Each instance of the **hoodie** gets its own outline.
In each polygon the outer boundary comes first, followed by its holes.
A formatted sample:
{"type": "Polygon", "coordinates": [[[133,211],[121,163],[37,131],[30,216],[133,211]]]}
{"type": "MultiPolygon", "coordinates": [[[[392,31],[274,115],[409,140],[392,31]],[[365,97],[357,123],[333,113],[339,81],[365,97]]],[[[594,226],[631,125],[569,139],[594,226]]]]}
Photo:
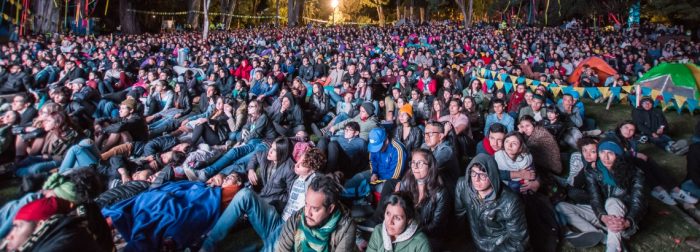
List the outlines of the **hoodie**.
{"type": "Polygon", "coordinates": [[[524,205],[519,196],[510,190],[504,190],[499,177],[498,167],[493,157],[483,154],[479,154],[467,165],[466,176],[459,179],[457,186],[455,208],[457,216],[460,220],[467,219],[474,242],[479,251],[526,251],[529,247],[529,242],[524,205]],[[471,170],[477,164],[484,168],[493,189],[491,193],[482,199],[472,185],[472,180],[470,176],[471,170]]]}

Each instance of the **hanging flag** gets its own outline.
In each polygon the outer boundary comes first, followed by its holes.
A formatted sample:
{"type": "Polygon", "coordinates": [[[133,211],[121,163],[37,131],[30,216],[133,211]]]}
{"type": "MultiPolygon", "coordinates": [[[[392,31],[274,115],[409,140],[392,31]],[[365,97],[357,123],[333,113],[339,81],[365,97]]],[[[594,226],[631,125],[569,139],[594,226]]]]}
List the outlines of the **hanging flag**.
{"type": "Polygon", "coordinates": [[[585,89],[582,87],[574,87],[573,89],[579,94],[580,98],[582,98],[584,94],[585,89]]]}
{"type": "Polygon", "coordinates": [[[631,93],[634,86],[630,85],[626,86],[622,86],[622,88],[625,92],[630,93],[631,93]]]}
{"type": "Polygon", "coordinates": [[[586,86],[585,91],[591,99],[597,99],[602,95],[599,91],[598,88],[594,87],[587,87],[586,86]]]}
{"type": "Polygon", "coordinates": [[[510,76],[511,83],[517,84],[518,77],[516,76],[510,76]]]}
{"type": "Polygon", "coordinates": [[[513,88],[513,84],[508,82],[507,82],[505,83],[504,84],[506,93],[510,93],[513,88]]]}
{"type": "Polygon", "coordinates": [[[493,80],[486,80],[486,82],[488,89],[492,89],[495,83],[493,80]]]}
{"type": "Polygon", "coordinates": [[[522,77],[518,77],[517,80],[517,84],[520,84],[525,82],[526,78],[521,76],[522,77]]]}
{"type": "Polygon", "coordinates": [[[480,72],[480,73],[482,77],[486,76],[486,72],[487,70],[483,68],[482,68],[480,72]]]}
{"type": "Polygon", "coordinates": [[[600,92],[603,97],[604,98],[608,98],[610,94],[609,93],[609,87],[598,87],[598,91],[600,92]]]}
{"type": "Polygon", "coordinates": [[[691,113],[696,109],[698,105],[698,101],[696,99],[692,99],[688,98],[686,102],[686,105],[691,113]]]}
{"type": "Polygon", "coordinates": [[[497,72],[493,71],[491,73],[491,78],[494,79],[496,78],[497,74],[497,72]]]}
{"type": "Polygon", "coordinates": [[[525,79],[526,86],[527,85],[531,85],[532,84],[532,80],[530,79],[525,79]]]}
{"type": "Polygon", "coordinates": [[[614,96],[612,97],[620,97],[621,91],[622,90],[621,87],[612,87],[610,88],[611,94],[612,95],[614,96]]]}
{"type": "Polygon", "coordinates": [[[622,104],[622,100],[626,99],[627,97],[628,99],[628,94],[624,93],[620,93],[619,95],[619,99],[621,102],[622,104]]]}
{"type": "Polygon", "coordinates": [[[687,98],[683,96],[678,95],[674,95],[673,97],[679,106],[680,107],[684,106],[686,104],[687,98]]]}
{"type": "MultiPolygon", "coordinates": [[[[498,81],[494,81],[497,88],[498,89],[502,89],[504,84],[502,83],[504,82],[498,81]]],[[[507,90],[506,93],[508,93],[507,90]]]]}
{"type": "Polygon", "coordinates": [[[656,100],[659,95],[660,95],[660,91],[658,90],[652,89],[651,92],[651,98],[652,100],[656,100]]]}
{"type": "Polygon", "coordinates": [[[561,87],[551,87],[551,90],[554,96],[557,97],[558,97],[561,91],[561,87]]]}

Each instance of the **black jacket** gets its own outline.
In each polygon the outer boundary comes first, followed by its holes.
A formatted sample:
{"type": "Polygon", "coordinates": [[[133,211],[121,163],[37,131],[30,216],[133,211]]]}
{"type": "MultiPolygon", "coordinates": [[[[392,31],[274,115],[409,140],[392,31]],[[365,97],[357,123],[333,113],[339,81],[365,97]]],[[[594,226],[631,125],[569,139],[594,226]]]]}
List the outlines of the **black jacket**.
{"type": "Polygon", "coordinates": [[[29,77],[26,73],[20,71],[20,72],[14,74],[8,73],[5,80],[3,84],[0,85],[0,94],[4,94],[17,93],[21,91],[26,91],[31,89],[31,85],[29,77]]]}
{"type": "Polygon", "coordinates": [[[310,98],[310,100],[308,104],[308,108],[305,109],[304,113],[311,122],[318,122],[322,120],[325,115],[329,112],[331,108],[330,101],[330,96],[323,94],[320,96],[313,94],[310,98]]]}
{"type": "Polygon", "coordinates": [[[397,125],[394,131],[393,135],[393,139],[401,143],[405,146],[407,153],[411,153],[412,151],[420,148],[423,143],[423,132],[419,127],[415,126],[411,127],[408,136],[404,141],[403,137],[403,133],[404,127],[401,125],[397,125]]]}
{"type": "Polygon", "coordinates": [[[20,121],[19,125],[26,126],[30,126],[35,118],[37,117],[38,112],[33,106],[29,106],[25,111],[20,114],[20,121]]]}
{"type": "Polygon", "coordinates": [[[637,108],[632,110],[632,117],[634,122],[637,129],[641,134],[649,136],[656,132],[663,124],[666,127],[664,132],[668,132],[668,124],[664,115],[660,110],[656,109],[652,109],[648,111],[640,106],[637,108]]]}
{"type": "MultiPolygon", "coordinates": [[[[427,200],[417,206],[420,222],[421,230],[432,240],[445,240],[444,236],[449,225],[449,220],[452,213],[452,201],[445,187],[440,187],[435,194],[427,200]]],[[[409,190],[403,181],[401,181],[400,190],[409,190]]]]}
{"type": "Polygon", "coordinates": [[[122,118],[108,119],[111,124],[103,129],[104,133],[112,133],[127,132],[131,134],[133,141],[148,141],[148,134],[147,125],[144,119],[137,115],[132,115],[127,118],[122,118]]]}
{"type": "Polygon", "coordinates": [[[58,81],[58,83],[62,85],[65,84],[66,81],[70,81],[79,78],[87,79],[87,77],[84,70],[82,69],[76,66],[71,70],[58,81]]]}
{"type": "Polygon", "coordinates": [[[20,251],[103,251],[107,252],[115,250],[111,232],[105,220],[96,204],[92,203],[89,203],[78,206],[76,210],[66,215],[57,214],[46,220],[43,225],[38,227],[26,243],[21,246],[20,251]]]}
{"type": "Polygon", "coordinates": [[[478,154],[467,167],[466,176],[460,178],[457,185],[455,209],[457,217],[461,219],[468,218],[474,244],[479,251],[526,251],[529,247],[529,239],[526,221],[524,204],[516,193],[504,188],[500,181],[498,168],[494,159],[486,154],[478,154]],[[493,191],[482,200],[471,183],[470,171],[475,164],[479,164],[487,172],[493,191]]]}
{"type": "Polygon", "coordinates": [[[116,187],[115,187],[104,192],[97,197],[95,201],[100,208],[104,208],[113,204],[133,197],[148,189],[151,183],[144,181],[131,181],[127,183],[116,187]]]}
{"type": "Polygon", "coordinates": [[[618,156],[613,167],[612,175],[618,187],[608,185],[603,182],[603,173],[597,169],[588,167],[585,169],[587,185],[587,189],[591,197],[591,206],[598,219],[603,215],[607,215],[605,208],[606,200],[613,197],[622,201],[625,205],[627,210],[625,218],[630,221],[630,227],[621,234],[625,237],[629,237],[635,233],[639,228],[639,224],[647,208],[644,190],[645,185],[643,172],[636,167],[626,162],[622,157],[618,156]]]}

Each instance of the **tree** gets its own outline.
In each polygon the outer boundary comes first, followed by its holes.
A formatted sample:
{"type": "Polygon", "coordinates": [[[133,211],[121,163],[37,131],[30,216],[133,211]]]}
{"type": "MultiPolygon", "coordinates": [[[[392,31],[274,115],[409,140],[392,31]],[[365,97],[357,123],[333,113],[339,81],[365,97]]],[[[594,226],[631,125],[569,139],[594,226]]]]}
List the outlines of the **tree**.
{"type": "Polygon", "coordinates": [[[364,7],[365,6],[372,8],[375,8],[377,12],[379,20],[379,24],[383,27],[385,24],[385,17],[384,13],[383,8],[384,5],[388,4],[389,0],[362,0],[361,3],[364,7]]]}
{"type": "Polygon", "coordinates": [[[36,14],[34,14],[34,31],[40,33],[57,32],[60,22],[60,17],[61,11],[55,4],[53,0],[35,0],[33,3],[33,7],[32,12],[36,14]],[[37,15],[38,12],[41,15],[37,15]]]}
{"type": "MultiPolygon", "coordinates": [[[[465,28],[469,27],[469,22],[471,22],[467,20],[468,18],[467,9],[465,0],[455,0],[455,1],[459,8],[462,14],[463,18],[463,24],[465,28]]],[[[471,9],[472,1],[473,0],[469,0],[470,9],[471,9]]],[[[471,12],[469,15],[471,16],[471,12]]],[[[470,16],[469,19],[471,18],[470,16]]]]}
{"type": "Polygon", "coordinates": [[[120,17],[121,31],[126,34],[137,34],[141,32],[140,26],[136,17],[136,13],[130,11],[128,10],[133,9],[131,0],[119,0],[119,11],[120,17]]]}
{"type": "Polygon", "coordinates": [[[198,12],[201,8],[201,1],[203,0],[187,0],[188,6],[188,11],[189,11],[187,19],[187,24],[191,25],[191,29],[195,30],[199,29],[199,12],[198,12]]]}
{"type": "Polygon", "coordinates": [[[221,0],[220,3],[221,8],[221,12],[229,15],[221,15],[221,22],[227,30],[230,26],[231,22],[233,18],[231,15],[235,13],[237,6],[238,0],[221,0]]]}
{"type": "Polygon", "coordinates": [[[203,31],[203,39],[208,39],[209,29],[209,9],[211,0],[203,0],[203,10],[204,14],[203,31]]]}
{"type": "Polygon", "coordinates": [[[287,15],[288,13],[288,26],[290,27],[294,27],[300,25],[303,14],[305,0],[288,0],[287,15]]]}

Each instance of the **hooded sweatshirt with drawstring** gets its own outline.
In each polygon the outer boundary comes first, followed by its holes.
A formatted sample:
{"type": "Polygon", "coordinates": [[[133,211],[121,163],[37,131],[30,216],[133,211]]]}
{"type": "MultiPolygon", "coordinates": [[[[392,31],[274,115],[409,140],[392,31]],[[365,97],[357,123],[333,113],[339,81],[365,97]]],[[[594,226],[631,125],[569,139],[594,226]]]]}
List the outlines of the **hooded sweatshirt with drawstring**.
{"type": "Polygon", "coordinates": [[[529,240],[525,215],[525,207],[519,196],[510,190],[504,189],[500,179],[498,167],[493,157],[483,154],[479,154],[467,165],[466,175],[460,178],[457,184],[455,208],[458,218],[468,220],[474,243],[479,251],[526,251],[529,247],[529,240]],[[470,174],[473,167],[478,164],[487,174],[493,191],[483,198],[479,194],[474,188],[470,174]]]}

